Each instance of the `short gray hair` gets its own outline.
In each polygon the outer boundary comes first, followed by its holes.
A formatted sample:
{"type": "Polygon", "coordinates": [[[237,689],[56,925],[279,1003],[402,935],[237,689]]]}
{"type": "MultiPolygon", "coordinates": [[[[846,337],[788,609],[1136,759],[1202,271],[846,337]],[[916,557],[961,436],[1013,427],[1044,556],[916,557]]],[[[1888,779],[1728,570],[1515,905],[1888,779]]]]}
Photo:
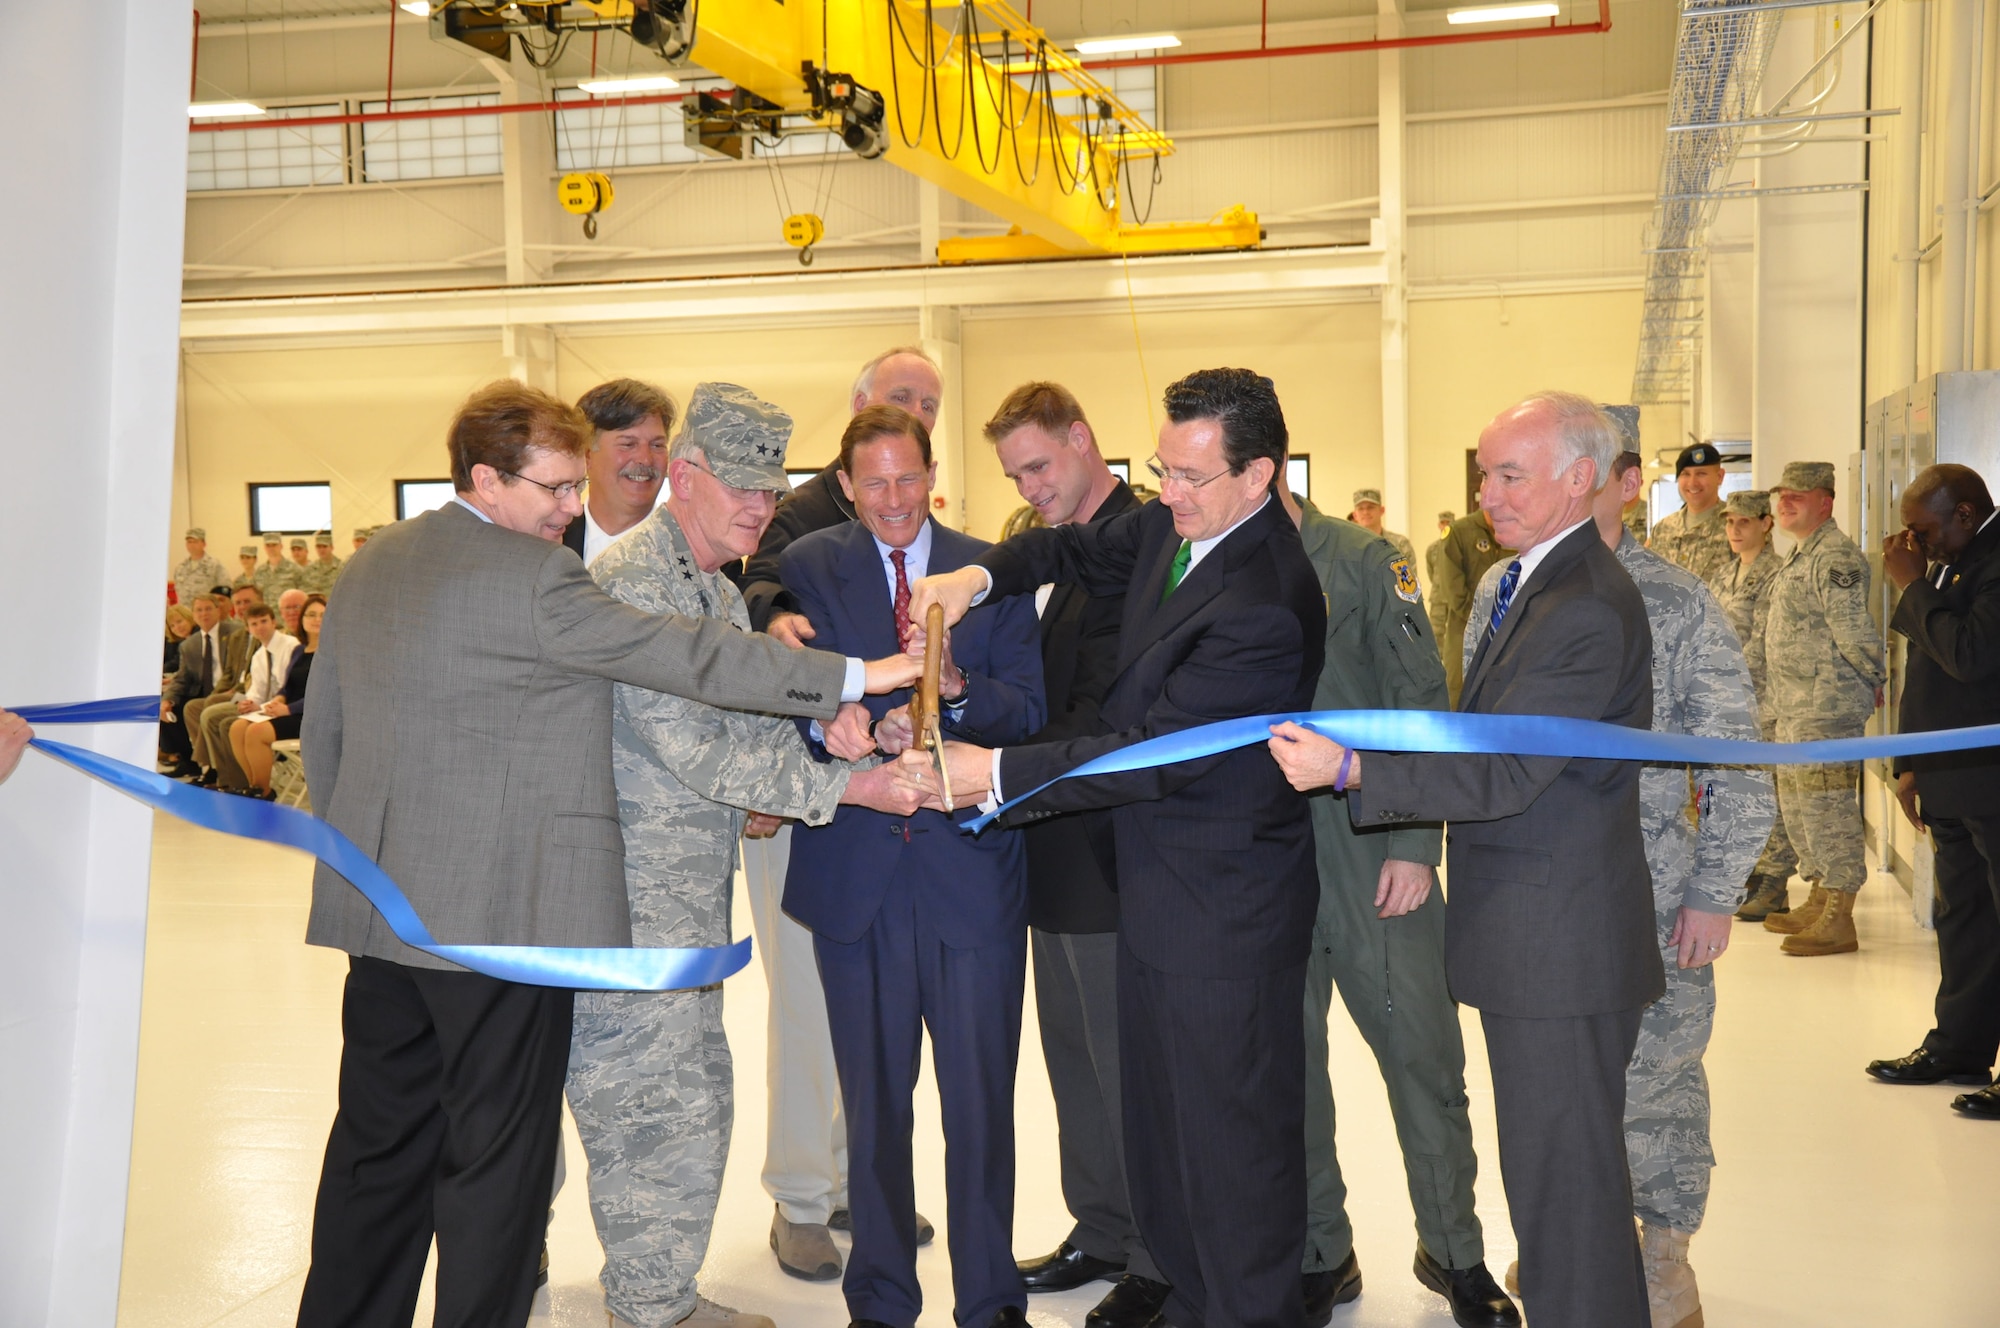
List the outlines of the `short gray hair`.
{"type": "Polygon", "coordinates": [[[1541,407],[1554,419],[1558,459],[1554,473],[1559,476],[1578,460],[1589,459],[1594,465],[1593,492],[1603,487],[1613,477],[1613,464],[1625,445],[1616,425],[1603,409],[1588,397],[1564,391],[1550,390],[1531,394],[1516,407],[1541,407]]]}
{"type": "Polygon", "coordinates": [[[944,375],[941,366],[920,346],[906,345],[891,348],[875,356],[863,366],[853,384],[850,396],[866,396],[872,389],[873,378],[879,367],[889,359],[899,356],[910,356],[920,359],[930,367],[942,383],[944,375]]]}
{"type": "Polygon", "coordinates": [[[699,441],[691,435],[688,429],[684,427],[674,437],[668,450],[667,461],[669,465],[678,460],[696,461],[706,469],[707,461],[705,450],[699,441]]]}

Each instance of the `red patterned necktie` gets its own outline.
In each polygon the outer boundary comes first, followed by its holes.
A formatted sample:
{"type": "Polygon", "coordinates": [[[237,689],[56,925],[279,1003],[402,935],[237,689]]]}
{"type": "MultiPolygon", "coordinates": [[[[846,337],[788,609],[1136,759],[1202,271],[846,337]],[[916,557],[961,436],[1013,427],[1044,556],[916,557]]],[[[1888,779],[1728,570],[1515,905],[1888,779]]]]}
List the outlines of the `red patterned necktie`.
{"type": "Polygon", "coordinates": [[[905,567],[906,551],[902,549],[892,549],[889,555],[895,570],[894,617],[899,648],[907,646],[911,629],[909,610],[911,595],[905,567]]]}

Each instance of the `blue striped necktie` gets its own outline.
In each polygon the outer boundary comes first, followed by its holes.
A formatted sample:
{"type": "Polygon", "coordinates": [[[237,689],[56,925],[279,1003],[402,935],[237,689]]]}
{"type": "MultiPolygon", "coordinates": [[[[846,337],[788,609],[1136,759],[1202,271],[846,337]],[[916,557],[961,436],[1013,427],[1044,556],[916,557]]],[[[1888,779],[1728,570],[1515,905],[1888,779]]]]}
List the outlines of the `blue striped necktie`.
{"type": "Polygon", "coordinates": [[[1521,573],[1521,562],[1517,559],[1510,561],[1499,583],[1495,602],[1489,621],[1488,636],[1497,635],[1516,591],[1521,573]]]}

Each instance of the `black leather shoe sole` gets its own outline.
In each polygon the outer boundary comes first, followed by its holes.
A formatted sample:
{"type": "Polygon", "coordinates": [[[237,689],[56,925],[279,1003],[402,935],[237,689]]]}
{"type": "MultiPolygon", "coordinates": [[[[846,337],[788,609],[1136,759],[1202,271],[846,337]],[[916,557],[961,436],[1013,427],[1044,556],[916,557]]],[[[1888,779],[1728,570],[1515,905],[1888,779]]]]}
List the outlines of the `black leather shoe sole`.
{"type": "Polygon", "coordinates": [[[1931,1085],[1939,1083],[1986,1086],[1992,1082],[1992,1076],[1985,1068],[1971,1066],[1953,1065],[1942,1062],[1921,1050],[1905,1057],[1870,1062],[1865,1068],[1865,1073],[1880,1082],[1903,1085],[1931,1085]]]}
{"type": "Polygon", "coordinates": [[[1360,1296],[1362,1289],[1362,1278],[1359,1271],[1357,1254],[1351,1251],[1346,1260],[1335,1270],[1301,1275],[1301,1285],[1306,1328],[1323,1328],[1330,1322],[1332,1310],[1339,1305],[1351,1302],[1360,1296]]]}
{"type": "Polygon", "coordinates": [[[1447,1270],[1420,1244],[1412,1270],[1420,1283],[1448,1301],[1454,1321],[1460,1328],[1518,1328],[1522,1321],[1519,1310],[1495,1282],[1482,1263],[1468,1270],[1447,1270]]]}
{"type": "Polygon", "coordinates": [[[1085,1328],[1145,1328],[1154,1322],[1172,1292],[1170,1286],[1138,1275],[1128,1274],[1118,1280],[1111,1291],[1086,1315],[1085,1328]]]}
{"type": "Polygon", "coordinates": [[[1956,1112],[1974,1118],[2000,1120],[2000,1090],[1990,1088],[1980,1092],[1960,1095],[1952,1099],[1950,1106],[1956,1112]]]}
{"type": "Polygon", "coordinates": [[[1093,1281],[1118,1279],[1125,1272],[1125,1265],[1090,1256],[1065,1241],[1052,1253],[1041,1258],[1020,1262],[1016,1265],[1025,1289],[1032,1293],[1069,1291],[1093,1281]]]}

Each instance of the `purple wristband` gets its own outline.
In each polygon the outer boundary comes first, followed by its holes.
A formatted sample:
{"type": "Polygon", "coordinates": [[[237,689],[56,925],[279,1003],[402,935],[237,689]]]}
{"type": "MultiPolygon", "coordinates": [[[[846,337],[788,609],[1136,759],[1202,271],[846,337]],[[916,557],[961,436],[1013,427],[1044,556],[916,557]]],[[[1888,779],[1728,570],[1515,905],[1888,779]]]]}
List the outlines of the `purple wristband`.
{"type": "Polygon", "coordinates": [[[1336,792],[1344,792],[1352,769],[1354,754],[1352,748],[1343,748],[1343,753],[1333,786],[1336,792]]]}

